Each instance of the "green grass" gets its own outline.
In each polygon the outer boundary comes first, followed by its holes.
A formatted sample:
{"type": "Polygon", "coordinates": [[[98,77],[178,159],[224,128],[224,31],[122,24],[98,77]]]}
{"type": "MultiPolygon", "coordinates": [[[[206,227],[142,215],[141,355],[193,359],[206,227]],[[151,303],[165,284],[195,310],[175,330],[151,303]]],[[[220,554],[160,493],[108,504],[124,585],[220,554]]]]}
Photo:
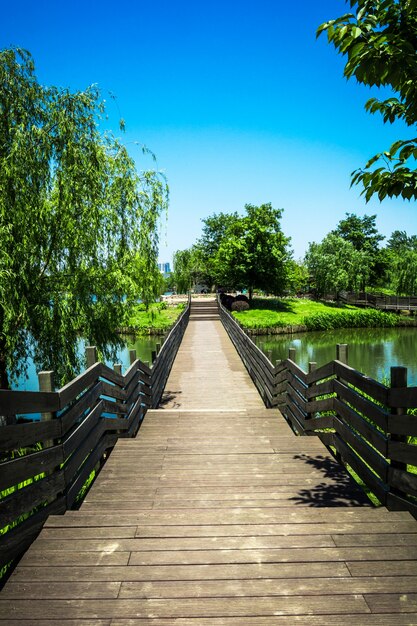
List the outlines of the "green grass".
{"type": "Polygon", "coordinates": [[[176,321],[184,308],[181,304],[173,307],[166,307],[160,306],[166,303],[156,303],[148,308],[147,312],[143,305],[137,305],[132,315],[126,320],[126,325],[139,334],[156,333],[162,333],[170,329],[176,321]]]}
{"type": "Polygon", "coordinates": [[[249,329],[272,328],[291,326],[306,326],[308,330],[326,330],[334,328],[371,327],[395,326],[400,323],[405,323],[405,318],[391,313],[386,313],[372,309],[362,309],[353,306],[326,302],[322,302],[293,298],[286,299],[254,299],[250,310],[241,312],[233,312],[233,316],[237,319],[242,326],[249,329]]]}

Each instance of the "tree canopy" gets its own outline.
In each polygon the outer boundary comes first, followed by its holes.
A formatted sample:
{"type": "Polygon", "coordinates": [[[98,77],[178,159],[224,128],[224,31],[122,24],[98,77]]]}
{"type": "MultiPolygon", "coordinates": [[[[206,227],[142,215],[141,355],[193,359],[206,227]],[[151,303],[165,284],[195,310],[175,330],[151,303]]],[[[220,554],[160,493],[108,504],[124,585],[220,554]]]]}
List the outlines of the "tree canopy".
{"type": "Polygon", "coordinates": [[[174,281],[177,291],[181,293],[184,293],[194,288],[199,283],[204,283],[206,275],[205,264],[200,246],[194,245],[188,249],[176,251],[173,258],[174,272],[174,281]]]}
{"type": "Polygon", "coordinates": [[[359,290],[369,277],[370,270],[368,253],[356,249],[352,243],[333,233],[329,233],[320,243],[310,243],[306,256],[306,263],[314,284],[317,296],[321,296],[331,293],[338,295],[341,290],[359,290]]]}
{"type": "Polygon", "coordinates": [[[379,249],[379,244],[384,240],[384,236],[379,233],[376,224],[376,215],[360,217],[354,214],[346,213],[346,218],[340,221],[333,233],[346,240],[351,242],[356,250],[369,252],[371,254],[376,254],[379,249]]]}
{"type": "MultiPolygon", "coordinates": [[[[189,249],[177,252],[174,256],[174,272],[178,288],[188,288],[199,282],[210,287],[215,286],[227,289],[247,289],[251,299],[254,288],[280,295],[287,286],[289,262],[292,253],[289,248],[290,239],[283,234],[280,223],[283,210],[274,208],[268,203],[258,206],[250,204],[245,205],[245,215],[241,216],[236,212],[228,214],[224,213],[214,214],[202,220],[204,225],[202,237],[189,249]]],[[[300,282],[295,277],[296,269],[291,265],[291,272],[294,284],[300,282]]]]}
{"type": "MultiPolygon", "coordinates": [[[[368,86],[389,87],[394,95],[385,99],[370,98],[365,105],[368,112],[382,114],[383,121],[392,123],[400,119],[414,131],[417,121],[417,0],[348,0],[348,4],[355,12],[346,14],[323,24],[318,28],[317,35],[327,31],[328,41],[334,45],[336,50],[348,58],[343,72],[348,79],[354,77],[361,83],[368,86]]],[[[417,136],[406,139],[400,139],[371,158],[364,168],[354,171],[351,184],[361,183],[364,188],[363,192],[367,202],[375,193],[381,201],[386,197],[400,196],[405,199],[417,198],[417,136]]]]}
{"type": "Polygon", "coordinates": [[[81,366],[77,346],[80,330],[88,342],[94,342],[106,357],[110,357],[120,342],[115,331],[122,320],[126,298],[149,297],[157,282],[158,220],[167,203],[167,187],[165,181],[153,170],[137,172],[134,162],[120,141],[110,134],[100,131],[104,107],[96,87],[73,93],[67,89],[41,86],[37,80],[33,59],[28,52],[18,49],[0,51],[0,387],[7,387],[10,379],[25,371],[28,356],[32,356],[38,368],[55,370],[59,381],[67,380],[81,366]]]}
{"type": "Polygon", "coordinates": [[[227,228],[216,253],[215,263],[217,282],[231,288],[240,289],[244,288],[248,289],[250,299],[255,288],[276,294],[282,293],[286,286],[287,273],[286,264],[290,257],[289,243],[290,239],[283,234],[280,223],[282,209],[275,209],[268,203],[257,206],[250,204],[245,205],[246,216],[236,218],[227,228]]]}

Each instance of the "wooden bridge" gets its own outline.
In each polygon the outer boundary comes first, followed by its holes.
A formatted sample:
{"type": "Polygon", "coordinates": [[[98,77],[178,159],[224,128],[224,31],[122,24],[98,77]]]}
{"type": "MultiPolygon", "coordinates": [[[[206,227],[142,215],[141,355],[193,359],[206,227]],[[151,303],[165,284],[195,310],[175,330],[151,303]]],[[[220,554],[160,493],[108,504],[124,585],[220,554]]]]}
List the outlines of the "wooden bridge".
{"type": "Polygon", "coordinates": [[[390,296],[381,293],[351,292],[342,291],[339,295],[341,301],[351,305],[368,308],[373,308],[389,312],[402,312],[406,311],[414,313],[417,311],[417,296],[390,296]]]}
{"type": "MultiPolygon", "coordinates": [[[[283,364],[269,365],[260,388],[261,356],[247,361],[250,377],[218,315],[216,302],[193,302],[189,322],[158,406],[148,410],[136,438],[120,438],[79,509],[48,517],[41,532],[19,562],[0,594],[0,623],[57,626],[187,626],[394,626],[417,625],[417,522],[409,512],[375,508],[317,436],[297,437],[288,422],[300,431],[323,402],[329,413],[335,405],[312,390],[318,385],[318,374],[301,375],[292,362],[286,384],[289,397],[307,388],[308,399],[285,409],[286,421],[278,408],[266,408],[253,382],[257,384],[269,407],[275,403],[283,378],[283,364]]],[[[379,481],[397,503],[404,498],[406,468],[397,467],[397,489],[391,488],[387,473],[379,481]]],[[[331,444],[337,448],[335,421],[322,412],[315,427],[320,431],[333,428],[331,444]]],[[[398,435],[397,442],[405,459],[410,449],[398,435]]],[[[367,436],[378,449],[381,443],[367,425],[367,436]]],[[[133,373],[125,381],[113,380],[131,391],[133,373]]],[[[247,339],[233,339],[240,352],[247,339]]],[[[411,421],[401,414],[402,423],[412,430],[411,421]]],[[[414,484],[409,478],[407,492],[413,494],[414,484]]],[[[147,373],[138,366],[142,383],[147,373]]],[[[356,418],[355,432],[362,430],[356,418]]]]}

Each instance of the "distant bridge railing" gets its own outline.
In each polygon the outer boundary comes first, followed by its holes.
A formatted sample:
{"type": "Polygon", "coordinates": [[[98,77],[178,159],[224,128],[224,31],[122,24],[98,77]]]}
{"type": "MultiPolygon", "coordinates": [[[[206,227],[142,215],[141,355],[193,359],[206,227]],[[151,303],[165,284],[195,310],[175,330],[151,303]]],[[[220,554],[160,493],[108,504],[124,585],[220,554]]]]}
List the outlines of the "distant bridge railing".
{"type": "Polygon", "coordinates": [[[369,307],[387,311],[417,311],[417,296],[390,296],[380,293],[352,292],[342,291],[339,294],[339,299],[348,304],[359,306],[369,307]]]}
{"type": "Polygon", "coordinates": [[[88,348],[87,361],[93,362],[87,370],[58,391],[29,392],[0,390],[0,415],[41,415],[41,419],[0,426],[0,568],[20,556],[33,540],[50,514],[63,513],[74,506],[84,485],[94,470],[98,471],[119,437],[130,437],[135,435],[148,408],[158,406],[171,367],[188,322],[190,308],[188,304],[161,347],[153,355],[152,367],[136,358],[135,350],[130,353],[131,365],[123,376],[120,365],[115,365],[115,371],[103,364],[95,361],[95,348],[88,348]]]}
{"type": "Polygon", "coordinates": [[[251,340],[228,311],[219,303],[220,317],[267,407],[278,407],[295,432],[301,435],[317,435],[341,463],[354,472],[375,495],[382,504],[393,510],[409,510],[417,517],[417,387],[407,387],[407,368],[391,367],[391,379],[389,387],[382,384],[347,366],[347,345],[339,344],[337,352],[337,359],[317,369],[316,363],[309,363],[309,373],[304,372],[295,362],[295,350],[290,350],[289,358],[272,364],[267,357],[251,340]]]}

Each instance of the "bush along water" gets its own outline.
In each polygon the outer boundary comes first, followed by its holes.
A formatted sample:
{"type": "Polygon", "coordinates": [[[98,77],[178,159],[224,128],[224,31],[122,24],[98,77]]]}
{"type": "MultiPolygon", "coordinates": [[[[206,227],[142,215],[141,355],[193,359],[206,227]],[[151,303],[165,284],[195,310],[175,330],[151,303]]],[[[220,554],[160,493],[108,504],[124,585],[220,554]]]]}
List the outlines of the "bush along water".
{"type": "Polygon", "coordinates": [[[304,323],[308,330],[327,330],[340,328],[381,327],[394,327],[400,325],[409,325],[409,319],[392,313],[388,313],[372,309],[365,309],[363,310],[349,310],[336,313],[320,313],[304,317],[304,323]]]}

